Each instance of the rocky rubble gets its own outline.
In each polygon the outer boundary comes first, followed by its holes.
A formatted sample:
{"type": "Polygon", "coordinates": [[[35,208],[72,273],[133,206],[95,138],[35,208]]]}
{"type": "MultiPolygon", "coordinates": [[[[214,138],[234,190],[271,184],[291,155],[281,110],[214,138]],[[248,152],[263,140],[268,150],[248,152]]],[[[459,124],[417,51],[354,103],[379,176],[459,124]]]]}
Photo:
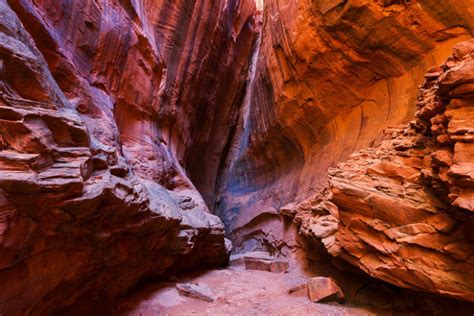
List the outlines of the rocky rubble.
{"type": "Polygon", "coordinates": [[[329,185],[325,192],[303,203],[282,208],[281,212],[300,224],[300,233],[316,241],[321,241],[330,254],[348,261],[374,277],[402,287],[435,293],[474,302],[474,212],[473,203],[474,171],[471,145],[473,141],[472,115],[474,107],[474,40],[455,45],[453,54],[442,66],[431,68],[427,73],[419,91],[416,118],[409,125],[385,130],[382,142],[378,146],[359,151],[351,155],[347,161],[330,170],[329,185]]]}
{"type": "Polygon", "coordinates": [[[313,303],[308,298],[306,292],[289,294],[287,289],[295,285],[295,276],[290,273],[278,274],[263,271],[249,270],[220,269],[179,276],[180,282],[193,283],[199,292],[210,293],[206,290],[211,290],[214,298],[212,302],[181,294],[174,283],[156,283],[145,286],[128,298],[120,307],[120,314],[133,316],[162,314],[177,315],[302,315],[380,315],[379,310],[368,309],[355,306],[332,303],[313,303]]]}

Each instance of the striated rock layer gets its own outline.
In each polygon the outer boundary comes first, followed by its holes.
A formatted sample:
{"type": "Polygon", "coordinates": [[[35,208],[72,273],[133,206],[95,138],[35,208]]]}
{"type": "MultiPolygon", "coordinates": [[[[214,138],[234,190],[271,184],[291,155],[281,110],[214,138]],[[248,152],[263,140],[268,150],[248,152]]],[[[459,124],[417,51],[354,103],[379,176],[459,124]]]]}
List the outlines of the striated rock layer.
{"type": "Polygon", "coordinates": [[[113,299],[145,277],[164,275],[191,268],[217,266],[226,262],[229,249],[224,240],[224,227],[218,217],[210,214],[202,197],[188,177],[199,179],[212,190],[226,139],[236,122],[247,75],[248,62],[255,41],[254,20],[255,3],[251,1],[158,1],[138,0],[124,1],[0,0],[0,284],[0,314],[43,314],[87,307],[111,305],[113,299]]]}
{"type": "MultiPolygon", "coordinates": [[[[404,127],[387,129],[380,145],[354,153],[347,161],[330,170],[329,187],[325,202],[315,197],[296,208],[301,226],[301,232],[308,237],[321,241],[330,253],[359,267],[370,275],[401,287],[441,294],[474,302],[474,157],[473,137],[474,85],[474,39],[457,45],[452,56],[442,65],[429,70],[419,91],[415,121],[404,127]]],[[[283,211],[289,214],[290,207],[285,207],[283,211]]]]}
{"type": "Polygon", "coordinates": [[[227,160],[226,174],[222,176],[221,189],[216,205],[216,211],[225,222],[237,249],[279,251],[298,246],[289,239],[277,210],[288,202],[302,200],[325,186],[328,168],[345,159],[354,151],[370,146],[379,141],[384,128],[407,122],[414,113],[418,86],[428,68],[442,63],[450,54],[454,44],[472,37],[474,1],[470,0],[443,2],[433,0],[401,1],[378,1],[366,0],[282,1],[266,0],[260,53],[247,118],[243,118],[242,127],[235,143],[241,144],[227,160]]]}
{"type": "Polygon", "coordinates": [[[375,277],[400,286],[473,301],[472,236],[473,223],[472,128],[473,66],[472,41],[456,47],[455,54],[441,67],[430,69],[420,93],[416,121],[406,128],[390,130],[383,139],[382,129],[410,120],[415,111],[417,87],[427,69],[445,59],[455,44],[472,36],[474,1],[299,0],[228,0],[176,1],[154,0],[0,0],[0,253],[0,314],[90,313],[104,306],[113,306],[114,300],[141,281],[170,275],[185,269],[217,266],[226,262],[230,246],[224,238],[224,224],[209,209],[221,216],[238,252],[260,250],[286,255],[308,242],[296,234],[321,242],[330,253],[348,261],[375,277]],[[302,201],[327,186],[327,168],[347,158],[351,153],[376,144],[380,146],[357,153],[330,173],[330,187],[321,195],[298,205],[282,206],[291,201],[302,201]],[[282,214],[293,217],[299,225],[284,225],[282,214]]]}

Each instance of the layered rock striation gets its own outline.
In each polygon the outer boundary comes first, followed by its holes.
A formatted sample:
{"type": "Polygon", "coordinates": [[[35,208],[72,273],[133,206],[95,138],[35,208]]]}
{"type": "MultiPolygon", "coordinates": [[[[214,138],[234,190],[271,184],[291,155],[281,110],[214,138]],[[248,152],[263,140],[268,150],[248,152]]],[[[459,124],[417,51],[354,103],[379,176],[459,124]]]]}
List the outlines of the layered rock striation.
{"type": "Polygon", "coordinates": [[[221,266],[228,260],[229,244],[224,237],[225,229],[239,252],[264,250],[274,255],[290,256],[295,249],[308,248],[299,233],[374,277],[402,287],[473,301],[473,145],[473,41],[455,46],[454,54],[441,66],[427,69],[444,61],[455,44],[472,37],[474,0],[442,2],[433,0],[404,1],[332,0],[311,1],[237,0],[170,1],[160,0],[0,0],[0,284],[0,314],[88,313],[113,306],[116,299],[141,282],[190,269],[221,266]],[[416,117],[408,126],[383,130],[411,120],[416,117]],[[289,215],[298,225],[283,221],[289,215]],[[348,158],[335,169],[326,170],[348,158]]]}
{"type": "MultiPolygon", "coordinates": [[[[317,196],[297,207],[295,211],[301,226],[300,231],[308,237],[321,241],[330,253],[355,265],[370,275],[401,287],[431,292],[474,302],[474,234],[473,181],[472,114],[474,110],[474,40],[455,45],[454,54],[441,66],[431,68],[425,76],[425,80],[419,90],[416,117],[408,126],[387,129],[379,146],[362,150],[351,155],[347,161],[330,170],[329,185],[325,200],[317,196]]],[[[290,206],[283,209],[289,215],[290,206]]]]}
{"type": "Polygon", "coordinates": [[[62,313],[83,308],[113,306],[113,301],[142,279],[172,274],[185,269],[217,266],[226,262],[229,248],[224,239],[224,228],[218,216],[210,214],[204,200],[194,184],[212,189],[227,136],[234,126],[246,80],[249,57],[255,41],[254,21],[255,3],[251,1],[87,1],[12,1],[0,0],[0,202],[0,315],[62,313]]]}
{"type": "Polygon", "coordinates": [[[409,1],[371,1],[363,0],[337,1],[280,1],[266,0],[262,41],[247,122],[247,132],[240,134],[246,146],[229,157],[227,172],[223,179],[216,210],[233,234],[232,238],[237,249],[279,251],[296,246],[282,233],[285,229],[277,210],[291,201],[301,201],[325,186],[328,168],[345,159],[354,151],[371,146],[380,140],[384,128],[407,122],[414,114],[418,87],[427,69],[442,63],[450,54],[454,44],[472,37],[474,4],[472,0],[443,2],[427,0],[409,1]]]}

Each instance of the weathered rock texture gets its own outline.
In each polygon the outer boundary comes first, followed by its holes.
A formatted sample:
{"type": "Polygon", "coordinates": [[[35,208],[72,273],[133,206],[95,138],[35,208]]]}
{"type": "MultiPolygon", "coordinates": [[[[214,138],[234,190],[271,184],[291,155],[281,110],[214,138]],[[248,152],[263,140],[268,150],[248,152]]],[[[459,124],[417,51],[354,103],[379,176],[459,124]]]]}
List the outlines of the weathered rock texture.
{"type": "Polygon", "coordinates": [[[429,70],[419,91],[416,118],[406,127],[387,129],[384,138],[379,146],[363,150],[351,155],[347,161],[330,170],[328,200],[319,203],[317,196],[299,206],[298,220],[301,224],[301,232],[310,238],[319,239],[332,255],[340,257],[357,266],[372,276],[402,287],[431,292],[474,302],[474,156],[474,119],[474,39],[457,45],[452,56],[442,65],[429,70]]]}
{"type": "MultiPolygon", "coordinates": [[[[222,217],[238,251],[263,250],[279,256],[301,247],[296,225],[285,226],[278,210],[288,202],[305,200],[327,184],[327,168],[347,158],[352,152],[379,142],[383,128],[407,121],[415,112],[416,91],[426,69],[443,61],[455,44],[472,36],[474,0],[450,1],[314,0],[225,0],[116,0],[0,0],[0,257],[0,314],[65,314],[71,309],[88,315],[87,308],[112,305],[113,300],[142,279],[167,275],[186,269],[222,265],[227,259],[228,248],[224,239],[224,224],[208,208],[222,217]]],[[[306,218],[313,205],[282,208],[283,213],[298,219],[300,233],[322,241],[329,252],[357,265],[371,275],[398,285],[472,301],[472,148],[472,61],[469,44],[463,45],[446,65],[429,73],[420,98],[417,120],[409,129],[393,130],[377,149],[357,154],[332,174],[329,200],[314,207],[319,216],[306,218]]]]}
{"type": "Polygon", "coordinates": [[[191,268],[220,265],[228,259],[222,222],[208,211],[204,201],[187,175],[212,189],[227,137],[238,119],[238,109],[247,77],[247,69],[255,39],[254,22],[255,3],[251,1],[159,1],[138,0],[124,1],[0,0],[0,285],[0,314],[42,314],[87,306],[105,306],[144,277],[161,275],[191,268]]]}
{"type": "Polygon", "coordinates": [[[239,144],[229,158],[227,172],[222,181],[221,193],[216,209],[228,226],[237,249],[279,251],[299,246],[290,240],[276,209],[292,201],[301,201],[326,185],[327,168],[345,159],[356,150],[365,148],[379,141],[384,128],[407,122],[415,111],[417,88],[428,68],[442,63],[450,54],[454,44],[470,37],[474,26],[474,2],[470,0],[442,2],[434,0],[405,1],[406,5],[399,1],[378,1],[366,0],[282,1],[266,0],[264,23],[260,52],[247,118],[243,117],[242,132],[238,133],[239,144]]]}

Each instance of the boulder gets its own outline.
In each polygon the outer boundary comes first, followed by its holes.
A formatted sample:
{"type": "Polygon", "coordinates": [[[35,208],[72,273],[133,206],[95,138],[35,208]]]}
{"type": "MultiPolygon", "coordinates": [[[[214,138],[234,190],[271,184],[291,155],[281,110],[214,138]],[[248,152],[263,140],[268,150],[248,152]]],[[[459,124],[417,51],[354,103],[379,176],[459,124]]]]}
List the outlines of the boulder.
{"type": "Polygon", "coordinates": [[[307,291],[308,297],[311,301],[315,303],[322,302],[330,302],[328,301],[343,302],[344,300],[344,295],[341,289],[332,278],[326,277],[314,277],[307,280],[307,291]]]}

